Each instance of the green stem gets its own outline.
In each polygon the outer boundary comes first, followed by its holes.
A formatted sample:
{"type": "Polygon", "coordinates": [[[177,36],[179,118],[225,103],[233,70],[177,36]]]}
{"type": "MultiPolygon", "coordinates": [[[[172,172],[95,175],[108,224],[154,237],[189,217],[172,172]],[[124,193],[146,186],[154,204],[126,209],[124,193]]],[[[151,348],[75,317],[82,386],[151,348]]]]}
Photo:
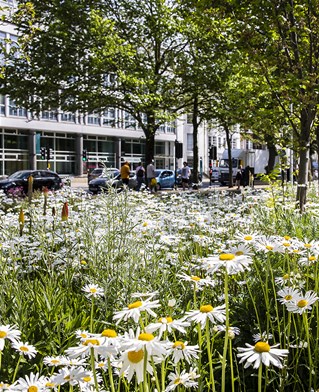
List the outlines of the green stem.
{"type": "Polygon", "coordinates": [[[308,352],[309,368],[309,390],[311,389],[312,385],[312,376],[313,368],[312,353],[310,343],[309,327],[308,322],[307,313],[305,312],[304,311],[303,316],[304,325],[306,336],[308,352]]]}
{"type": "Polygon", "coordinates": [[[210,377],[210,383],[212,387],[212,390],[215,391],[214,378],[213,366],[212,359],[210,336],[209,325],[209,321],[207,318],[206,323],[206,338],[207,352],[209,363],[210,377]]]}
{"type": "Polygon", "coordinates": [[[229,352],[230,364],[231,378],[232,392],[236,391],[235,390],[235,385],[234,368],[233,364],[232,347],[232,341],[233,340],[229,339],[229,352]]]}
{"type": "Polygon", "coordinates": [[[15,370],[13,375],[12,384],[15,382],[16,377],[19,367],[21,361],[22,355],[19,355],[19,358],[16,365],[15,370]]]}
{"type": "Polygon", "coordinates": [[[228,275],[226,271],[225,276],[224,286],[225,306],[226,304],[225,312],[226,316],[225,325],[225,331],[224,346],[223,350],[222,367],[222,381],[221,392],[225,392],[225,381],[226,375],[227,355],[228,346],[229,320],[229,309],[228,288],[228,275]]]}
{"type": "Polygon", "coordinates": [[[114,392],[115,392],[115,388],[114,383],[113,374],[111,364],[110,358],[108,358],[108,372],[110,381],[111,391],[114,392]]]}
{"type": "Polygon", "coordinates": [[[258,371],[258,392],[262,392],[262,364],[260,364],[258,371]]]}
{"type": "Polygon", "coordinates": [[[95,388],[97,392],[99,391],[99,387],[98,384],[96,371],[95,366],[95,364],[94,349],[92,346],[90,350],[91,354],[91,366],[93,374],[95,388]]]}
{"type": "Polygon", "coordinates": [[[93,333],[93,323],[94,307],[94,297],[92,296],[91,312],[90,319],[90,332],[93,333]]]}

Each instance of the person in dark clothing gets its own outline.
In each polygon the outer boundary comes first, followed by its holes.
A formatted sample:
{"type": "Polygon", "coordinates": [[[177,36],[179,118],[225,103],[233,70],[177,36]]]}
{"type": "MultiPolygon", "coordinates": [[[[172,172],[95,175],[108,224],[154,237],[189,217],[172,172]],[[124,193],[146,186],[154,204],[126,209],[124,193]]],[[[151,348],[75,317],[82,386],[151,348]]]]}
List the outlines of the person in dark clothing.
{"type": "Polygon", "coordinates": [[[243,178],[242,167],[240,166],[238,170],[235,178],[237,188],[239,191],[241,183],[243,178]]]}
{"type": "Polygon", "coordinates": [[[250,169],[249,165],[247,165],[244,170],[243,173],[243,186],[245,187],[249,185],[250,173],[250,169]]]}

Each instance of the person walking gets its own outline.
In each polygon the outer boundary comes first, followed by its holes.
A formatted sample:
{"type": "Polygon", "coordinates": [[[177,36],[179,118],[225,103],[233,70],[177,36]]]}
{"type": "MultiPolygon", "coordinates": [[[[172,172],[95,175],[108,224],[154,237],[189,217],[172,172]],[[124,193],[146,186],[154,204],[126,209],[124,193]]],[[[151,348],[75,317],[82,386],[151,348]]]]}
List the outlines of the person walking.
{"type": "Polygon", "coordinates": [[[243,176],[242,170],[242,166],[240,166],[237,172],[235,179],[236,183],[235,181],[237,188],[237,190],[239,190],[242,182],[243,176]]]}
{"type": "Polygon", "coordinates": [[[145,173],[145,169],[142,164],[142,162],[139,162],[139,164],[136,169],[136,173],[137,185],[136,189],[138,192],[141,188],[141,186],[144,182],[145,173]]]}
{"type": "Polygon", "coordinates": [[[129,184],[130,170],[129,162],[127,161],[125,161],[122,166],[120,170],[120,175],[122,182],[124,186],[124,188],[128,187],[129,184]]]}
{"type": "Polygon", "coordinates": [[[189,185],[189,183],[191,173],[191,171],[187,163],[188,162],[184,162],[183,164],[183,168],[181,170],[181,177],[183,190],[185,190],[187,185],[187,189],[189,185]]]}
{"type": "Polygon", "coordinates": [[[146,173],[148,184],[149,189],[151,192],[152,193],[156,192],[156,175],[155,171],[154,160],[153,160],[147,165],[146,172],[146,173]]]}

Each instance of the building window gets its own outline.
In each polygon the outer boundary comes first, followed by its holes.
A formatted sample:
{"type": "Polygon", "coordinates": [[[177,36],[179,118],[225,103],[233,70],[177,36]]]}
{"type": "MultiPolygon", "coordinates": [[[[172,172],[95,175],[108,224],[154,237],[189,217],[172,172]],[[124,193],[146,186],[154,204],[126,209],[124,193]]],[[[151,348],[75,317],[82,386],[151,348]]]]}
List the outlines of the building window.
{"type": "Polygon", "coordinates": [[[187,124],[192,124],[192,120],[193,116],[191,113],[188,113],[187,116],[187,124]]]}
{"type": "Polygon", "coordinates": [[[87,117],[87,123],[93,125],[99,125],[100,123],[100,117],[98,113],[97,112],[94,112],[90,113],[87,117]]]}
{"type": "Polygon", "coordinates": [[[187,151],[192,151],[193,149],[193,134],[188,133],[187,136],[187,151]]]}
{"type": "Polygon", "coordinates": [[[165,155],[165,142],[155,142],[155,155],[165,155]]]}
{"type": "Polygon", "coordinates": [[[9,104],[9,115],[14,116],[22,117],[26,117],[27,111],[26,113],[26,109],[18,107],[15,102],[14,100],[10,99],[9,104]]]}
{"type": "Polygon", "coordinates": [[[134,117],[130,114],[126,112],[124,112],[124,128],[126,129],[130,128],[132,129],[136,129],[136,121],[134,117]]]}
{"type": "Polygon", "coordinates": [[[116,119],[116,113],[115,108],[108,108],[104,111],[103,116],[103,125],[108,126],[115,127],[116,119]]]}
{"type": "Polygon", "coordinates": [[[0,94],[0,115],[3,116],[5,115],[5,96],[0,94]]]}
{"type": "Polygon", "coordinates": [[[73,122],[74,124],[75,120],[75,114],[70,112],[62,112],[61,115],[61,121],[68,122],[73,122]]]}
{"type": "Polygon", "coordinates": [[[43,111],[41,114],[41,119],[46,120],[52,121],[56,121],[57,119],[57,114],[56,110],[46,110],[48,111],[43,111]]]}
{"type": "Polygon", "coordinates": [[[170,133],[175,134],[176,132],[176,123],[174,120],[173,122],[169,122],[167,125],[167,133],[170,133]]]}

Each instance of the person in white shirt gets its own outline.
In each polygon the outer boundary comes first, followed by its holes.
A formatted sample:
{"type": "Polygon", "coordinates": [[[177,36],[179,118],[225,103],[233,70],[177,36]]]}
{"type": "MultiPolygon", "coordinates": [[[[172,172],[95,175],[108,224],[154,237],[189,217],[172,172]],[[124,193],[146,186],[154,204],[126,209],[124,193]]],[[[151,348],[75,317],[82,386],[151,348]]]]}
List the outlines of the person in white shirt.
{"type": "Polygon", "coordinates": [[[185,190],[187,185],[187,189],[189,185],[190,174],[191,176],[191,171],[187,163],[188,162],[184,162],[183,164],[183,168],[181,170],[181,177],[183,190],[185,190]]]}
{"type": "Polygon", "coordinates": [[[156,192],[156,185],[152,184],[152,183],[156,177],[155,171],[154,160],[153,160],[147,165],[146,172],[147,180],[149,189],[152,193],[155,192],[156,192]]]}
{"type": "Polygon", "coordinates": [[[139,164],[136,169],[136,173],[137,185],[136,190],[139,191],[141,187],[142,184],[144,183],[145,169],[142,164],[142,162],[139,162],[139,164]]]}

